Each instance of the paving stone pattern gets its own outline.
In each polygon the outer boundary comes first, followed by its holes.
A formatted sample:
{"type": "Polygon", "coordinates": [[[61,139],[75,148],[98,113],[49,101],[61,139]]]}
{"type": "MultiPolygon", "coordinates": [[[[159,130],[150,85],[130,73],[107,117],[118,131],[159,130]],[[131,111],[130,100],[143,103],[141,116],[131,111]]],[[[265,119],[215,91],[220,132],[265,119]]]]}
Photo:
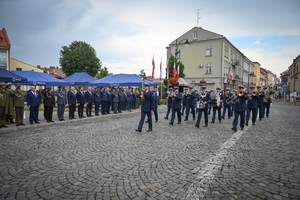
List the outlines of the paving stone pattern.
{"type": "Polygon", "coordinates": [[[142,133],[135,132],[140,118],[140,111],[136,110],[131,113],[126,113],[60,122],[45,126],[45,124],[6,129],[0,129],[0,199],[110,199],[114,200],[123,199],[192,199],[300,199],[300,107],[288,105],[281,102],[275,102],[271,108],[270,118],[265,118],[254,126],[249,126],[245,130],[234,133],[231,129],[232,119],[226,119],[220,123],[211,124],[206,128],[201,124],[200,129],[194,128],[195,121],[190,120],[179,125],[170,126],[164,118],[166,111],[166,105],[159,106],[159,121],[153,125],[153,132],[145,133],[148,127],[145,123],[142,133]]]}

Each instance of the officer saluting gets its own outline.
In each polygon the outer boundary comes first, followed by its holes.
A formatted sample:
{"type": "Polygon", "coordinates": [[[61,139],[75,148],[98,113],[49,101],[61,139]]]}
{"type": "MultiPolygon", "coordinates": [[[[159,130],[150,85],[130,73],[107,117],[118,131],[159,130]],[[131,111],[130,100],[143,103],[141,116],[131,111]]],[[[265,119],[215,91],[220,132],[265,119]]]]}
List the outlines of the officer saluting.
{"type": "Polygon", "coordinates": [[[143,99],[141,109],[141,119],[138,126],[138,129],[135,130],[138,132],[142,132],[142,128],[145,120],[145,116],[147,115],[148,121],[148,127],[149,127],[147,131],[148,132],[152,131],[152,120],[151,113],[153,112],[154,108],[154,99],[152,94],[153,93],[149,91],[149,84],[144,84],[144,90],[142,93],[143,99]]]}

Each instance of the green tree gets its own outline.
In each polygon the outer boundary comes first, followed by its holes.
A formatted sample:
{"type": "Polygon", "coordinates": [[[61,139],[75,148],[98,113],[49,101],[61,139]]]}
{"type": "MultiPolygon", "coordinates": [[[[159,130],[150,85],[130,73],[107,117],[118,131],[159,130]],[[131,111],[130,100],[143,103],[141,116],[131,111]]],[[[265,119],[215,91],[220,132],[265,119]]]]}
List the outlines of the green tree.
{"type": "Polygon", "coordinates": [[[146,74],[144,69],[141,69],[139,76],[145,79],[146,78],[146,74]]]}
{"type": "Polygon", "coordinates": [[[102,63],[100,67],[99,73],[97,73],[96,78],[99,79],[100,79],[112,74],[111,72],[110,74],[107,67],[102,67],[102,63]]]}
{"type": "MultiPolygon", "coordinates": [[[[174,77],[173,73],[174,63],[176,68],[177,70],[179,65],[179,74],[180,78],[184,78],[185,77],[184,70],[184,66],[181,61],[177,59],[172,55],[171,56],[169,59],[168,64],[168,76],[169,78],[173,78],[174,77]]],[[[165,79],[168,77],[165,77],[164,83],[167,87],[168,81],[165,79]]]]}
{"type": "Polygon", "coordinates": [[[74,41],[68,46],[62,46],[62,50],[60,51],[60,55],[59,62],[61,66],[64,73],[68,76],[69,76],[76,72],[86,72],[90,75],[94,77],[98,72],[100,70],[101,66],[100,60],[97,58],[95,49],[88,44],[82,41],[74,41]]]}

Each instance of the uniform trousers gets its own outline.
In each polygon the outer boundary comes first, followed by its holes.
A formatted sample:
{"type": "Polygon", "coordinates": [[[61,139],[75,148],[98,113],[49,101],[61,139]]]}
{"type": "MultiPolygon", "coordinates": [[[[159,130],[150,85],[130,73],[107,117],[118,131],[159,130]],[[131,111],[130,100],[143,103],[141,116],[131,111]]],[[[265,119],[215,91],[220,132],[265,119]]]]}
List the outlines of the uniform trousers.
{"type": "Polygon", "coordinates": [[[203,112],[204,115],[205,125],[209,124],[208,123],[208,109],[198,109],[198,114],[197,118],[196,125],[199,125],[201,120],[202,114],[203,112]]]}
{"type": "Polygon", "coordinates": [[[80,103],[78,106],[78,115],[79,117],[83,117],[84,103],[80,103]]]}
{"type": "Polygon", "coordinates": [[[101,114],[103,114],[101,115],[106,114],[106,101],[101,101],[101,114]]]}
{"type": "Polygon", "coordinates": [[[132,108],[132,100],[127,100],[127,110],[131,110],[132,108]]]}
{"type": "Polygon", "coordinates": [[[92,108],[93,103],[92,105],[92,103],[88,103],[86,107],[86,113],[87,117],[91,116],[92,108]]]}
{"type": "Polygon", "coordinates": [[[0,126],[3,127],[1,126],[6,125],[6,118],[5,111],[5,107],[0,106],[0,126]]]}
{"type": "Polygon", "coordinates": [[[47,122],[52,121],[53,111],[53,106],[44,106],[44,116],[47,122]]]}
{"type": "Polygon", "coordinates": [[[216,114],[216,110],[218,113],[218,120],[221,121],[221,107],[213,107],[213,111],[212,122],[215,122],[216,114]]]}
{"type": "Polygon", "coordinates": [[[182,114],[183,116],[186,108],[186,103],[184,103],[182,107],[181,115],[182,114]]]}
{"type": "Polygon", "coordinates": [[[106,113],[109,114],[110,114],[111,103],[112,102],[108,101],[106,103],[106,113]]]}
{"type": "Polygon", "coordinates": [[[229,119],[232,115],[231,110],[231,105],[227,106],[224,106],[223,111],[222,117],[225,118],[226,110],[228,110],[228,117],[229,119]]]}
{"type": "Polygon", "coordinates": [[[191,105],[187,104],[186,109],[186,115],[185,119],[187,120],[189,116],[190,110],[192,112],[193,118],[194,120],[195,118],[195,109],[194,105],[191,105]]]}
{"type": "Polygon", "coordinates": [[[246,122],[249,122],[250,118],[250,114],[252,113],[252,123],[255,123],[257,118],[257,108],[248,108],[247,111],[246,118],[246,122]]]}
{"type": "Polygon", "coordinates": [[[59,104],[58,103],[57,115],[59,120],[60,120],[64,119],[64,115],[65,105],[59,104]]]}
{"type": "Polygon", "coordinates": [[[17,125],[22,124],[23,124],[24,107],[15,107],[15,115],[16,123],[17,125]]]}
{"type": "Polygon", "coordinates": [[[175,119],[175,114],[177,113],[178,122],[181,123],[181,111],[180,113],[181,108],[175,108],[177,109],[172,108],[172,114],[170,122],[171,123],[173,124],[175,119]]]}
{"type": "Polygon", "coordinates": [[[265,116],[268,117],[269,116],[270,108],[270,102],[266,102],[264,103],[265,105],[265,112],[267,113],[263,113],[267,115],[265,116]]]}
{"type": "Polygon", "coordinates": [[[145,120],[146,115],[147,115],[148,127],[150,129],[152,129],[152,119],[151,112],[149,111],[141,111],[141,119],[138,126],[138,130],[142,130],[143,125],[145,120]]]}
{"type": "Polygon", "coordinates": [[[75,118],[75,115],[74,115],[76,108],[76,104],[69,104],[69,118],[75,118]]]}
{"type": "Polygon", "coordinates": [[[156,107],[153,111],[154,113],[155,121],[158,121],[158,114],[157,109],[156,107]]]}
{"type": "Polygon", "coordinates": [[[263,117],[263,106],[262,105],[258,105],[258,111],[259,119],[262,119],[263,117]]]}
{"type": "Polygon", "coordinates": [[[167,119],[171,110],[171,106],[168,106],[166,117],[167,119]]]}
{"type": "Polygon", "coordinates": [[[119,102],[113,102],[113,111],[116,115],[118,112],[118,106],[119,102]]]}
{"type": "Polygon", "coordinates": [[[235,111],[233,123],[233,127],[236,128],[237,128],[239,116],[240,116],[240,128],[244,128],[245,124],[245,111],[235,111]]]}
{"type": "Polygon", "coordinates": [[[95,108],[95,115],[99,115],[100,102],[94,102],[95,108]]]}

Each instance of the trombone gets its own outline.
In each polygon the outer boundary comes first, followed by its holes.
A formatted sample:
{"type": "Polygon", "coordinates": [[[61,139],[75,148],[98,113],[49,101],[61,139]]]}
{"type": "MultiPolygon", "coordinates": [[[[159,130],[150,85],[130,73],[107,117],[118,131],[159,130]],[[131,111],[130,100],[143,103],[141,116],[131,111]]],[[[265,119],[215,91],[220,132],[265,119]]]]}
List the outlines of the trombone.
{"type": "Polygon", "coordinates": [[[234,100],[234,95],[233,95],[229,97],[225,102],[228,104],[232,103],[234,100]]]}

